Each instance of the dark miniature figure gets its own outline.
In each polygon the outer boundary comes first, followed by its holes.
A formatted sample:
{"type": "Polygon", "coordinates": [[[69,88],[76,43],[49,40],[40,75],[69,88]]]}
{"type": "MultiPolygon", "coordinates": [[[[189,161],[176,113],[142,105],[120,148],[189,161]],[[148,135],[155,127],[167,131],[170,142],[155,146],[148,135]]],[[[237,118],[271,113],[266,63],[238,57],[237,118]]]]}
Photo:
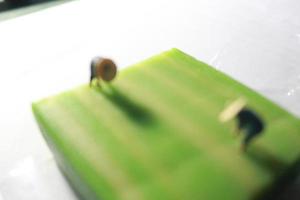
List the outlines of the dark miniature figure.
{"type": "Polygon", "coordinates": [[[112,60],[105,58],[97,57],[92,60],[90,68],[91,72],[90,81],[90,86],[92,86],[93,80],[96,79],[97,81],[97,85],[100,86],[100,81],[102,80],[106,82],[108,82],[114,79],[117,73],[117,68],[115,64],[112,60]]]}
{"type": "Polygon", "coordinates": [[[228,121],[233,118],[236,118],[238,122],[237,133],[243,132],[244,136],[243,140],[241,144],[241,150],[245,152],[247,148],[251,141],[257,136],[261,134],[264,129],[264,123],[260,116],[252,110],[246,107],[246,101],[241,98],[239,99],[235,101],[227,107],[225,109],[220,115],[220,119],[223,123],[224,122],[228,121]]]}
{"type": "Polygon", "coordinates": [[[245,135],[241,145],[241,150],[244,151],[246,150],[250,142],[264,130],[264,124],[261,118],[253,111],[247,108],[243,108],[237,115],[238,125],[238,129],[239,133],[241,130],[244,134],[245,135]]]}

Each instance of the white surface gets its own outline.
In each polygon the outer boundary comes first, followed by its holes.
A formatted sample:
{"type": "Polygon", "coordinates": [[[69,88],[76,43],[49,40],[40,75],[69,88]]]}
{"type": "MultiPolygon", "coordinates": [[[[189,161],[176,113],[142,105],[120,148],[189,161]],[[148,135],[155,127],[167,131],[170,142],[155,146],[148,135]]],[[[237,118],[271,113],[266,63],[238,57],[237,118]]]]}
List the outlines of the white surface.
{"type": "Polygon", "coordinates": [[[13,169],[9,173],[6,178],[1,181],[0,187],[1,195],[4,200],[47,200],[60,199],[76,199],[74,194],[70,187],[66,184],[66,180],[61,175],[53,159],[50,159],[39,162],[30,157],[28,157],[21,162],[13,169]]]}
{"type": "MultiPolygon", "coordinates": [[[[161,0],[143,1],[134,0],[122,1],[112,0],[108,1],[86,0],[73,2],[14,19],[0,22],[0,89],[1,93],[0,108],[0,181],[7,177],[16,164],[29,157],[39,161],[51,156],[39,132],[31,113],[30,103],[35,100],[73,87],[88,81],[88,68],[91,57],[98,55],[112,57],[122,67],[126,66],[165,50],[176,47],[203,61],[209,63],[251,87],[261,92],[296,114],[300,116],[300,35],[300,0],[294,0],[203,0],[165,1],[161,0]]],[[[56,200],[66,200],[71,197],[60,196],[58,191],[56,200]]]]}

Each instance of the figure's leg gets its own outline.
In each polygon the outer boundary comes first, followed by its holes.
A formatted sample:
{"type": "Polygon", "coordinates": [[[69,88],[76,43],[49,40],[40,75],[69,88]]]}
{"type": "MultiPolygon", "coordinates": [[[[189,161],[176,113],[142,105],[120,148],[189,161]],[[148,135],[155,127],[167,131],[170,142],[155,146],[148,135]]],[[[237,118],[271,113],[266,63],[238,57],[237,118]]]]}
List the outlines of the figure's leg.
{"type": "Polygon", "coordinates": [[[238,119],[237,124],[238,125],[234,127],[236,127],[234,132],[235,134],[235,136],[238,136],[242,133],[240,132],[245,132],[245,129],[248,127],[244,127],[247,125],[245,124],[244,124],[242,120],[238,119]]]}
{"type": "Polygon", "coordinates": [[[235,137],[239,136],[242,131],[242,129],[238,127],[233,129],[235,130],[231,132],[233,132],[233,136],[235,137]]]}
{"type": "Polygon", "coordinates": [[[90,67],[90,84],[89,82],[90,88],[92,86],[93,82],[93,81],[96,77],[95,67],[94,64],[94,60],[92,60],[90,67]]]}
{"type": "Polygon", "coordinates": [[[247,149],[247,148],[253,139],[257,136],[258,132],[251,126],[249,126],[244,129],[245,136],[241,144],[241,149],[244,153],[247,149]]]}
{"type": "Polygon", "coordinates": [[[90,79],[89,85],[91,88],[93,80],[93,76],[91,74],[90,79]]]}
{"type": "Polygon", "coordinates": [[[241,147],[240,148],[242,152],[245,152],[246,151],[249,144],[252,138],[252,136],[248,134],[247,134],[243,140],[241,144],[241,147]]]}
{"type": "Polygon", "coordinates": [[[101,87],[100,81],[102,80],[98,78],[97,79],[97,83],[96,83],[98,87],[101,87]]]}

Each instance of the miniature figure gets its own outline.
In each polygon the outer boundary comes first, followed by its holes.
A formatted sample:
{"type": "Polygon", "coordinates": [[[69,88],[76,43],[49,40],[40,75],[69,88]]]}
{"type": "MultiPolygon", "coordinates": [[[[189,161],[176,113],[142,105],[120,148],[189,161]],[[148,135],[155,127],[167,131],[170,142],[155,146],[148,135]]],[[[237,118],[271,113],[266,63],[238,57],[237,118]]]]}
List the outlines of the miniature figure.
{"type": "Polygon", "coordinates": [[[238,99],[230,105],[222,112],[220,116],[220,120],[223,122],[227,121],[235,117],[237,119],[238,123],[237,133],[239,134],[241,131],[244,135],[244,138],[241,144],[241,150],[245,152],[247,148],[251,141],[257,136],[261,134],[264,129],[264,123],[262,119],[254,111],[246,107],[246,101],[243,99],[238,99]]]}
{"type": "Polygon", "coordinates": [[[117,73],[117,68],[115,64],[112,60],[106,58],[96,57],[92,60],[91,64],[91,68],[90,85],[91,88],[94,79],[98,80],[97,81],[97,86],[100,86],[100,81],[101,79],[106,82],[108,82],[114,79],[117,73]]]}

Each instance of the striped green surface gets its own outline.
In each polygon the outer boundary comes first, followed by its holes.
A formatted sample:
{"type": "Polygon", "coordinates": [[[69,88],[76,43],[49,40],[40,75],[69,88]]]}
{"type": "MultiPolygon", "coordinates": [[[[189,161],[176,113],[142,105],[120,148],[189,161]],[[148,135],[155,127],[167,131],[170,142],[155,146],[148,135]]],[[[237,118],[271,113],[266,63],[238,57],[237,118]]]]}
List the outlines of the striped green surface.
{"type": "Polygon", "coordinates": [[[85,199],[124,200],[206,199],[250,199],[274,182],[272,181],[300,157],[300,124],[298,119],[253,91],[203,63],[176,49],[172,49],[123,70],[111,85],[103,85],[101,89],[90,89],[87,84],[72,90],[43,100],[33,104],[33,110],[40,127],[47,141],[57,157],[58,161],[74,187],[85,199]],[[224,124],[219,122],[218,115],[227,104],[239,97],[246,98],[250,107],[259,113],[265,121],[267,126],[264,134],[253,143],[247,153],[240,153],[239,148],[240,140],[232,136],[235,125],[234,121],[224,124]]]}

